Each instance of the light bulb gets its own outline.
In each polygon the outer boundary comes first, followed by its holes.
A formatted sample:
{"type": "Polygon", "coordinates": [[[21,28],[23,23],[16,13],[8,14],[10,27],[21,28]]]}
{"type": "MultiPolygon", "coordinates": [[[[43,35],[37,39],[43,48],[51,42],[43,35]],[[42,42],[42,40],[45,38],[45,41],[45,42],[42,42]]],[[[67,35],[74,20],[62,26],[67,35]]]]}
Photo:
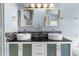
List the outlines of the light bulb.
{"type": "Polygon", "coordinates": [[[37,4],[37,7],[40,8],[41,6],[41,4],[37,4]]]}
{"type": "Polygon", "coordinates": [[[33,8],[35,7],[35,4],[33,4],[29,5],[33,8]]]}
{"type": "Polygon", "coordinates": [[[44,4],[43,6],[44,8],[48,7],[48,4],[44,4]]]}
{"type": "Polygon", "coordinates": [[[49,6],[50,8],[55,7],[54,4],[50,4],[49,6]]]}

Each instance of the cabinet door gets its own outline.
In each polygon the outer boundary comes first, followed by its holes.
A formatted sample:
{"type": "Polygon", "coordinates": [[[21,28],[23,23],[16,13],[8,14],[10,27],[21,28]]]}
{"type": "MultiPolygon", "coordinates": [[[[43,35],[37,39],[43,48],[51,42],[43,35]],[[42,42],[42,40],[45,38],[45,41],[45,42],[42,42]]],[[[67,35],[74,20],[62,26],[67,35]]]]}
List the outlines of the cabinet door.
{"type": "Polygon", "coordinates": [[[18,56],[18,44],[9,44],[9,56],[18,56]]]}
{"type": "Polygon", "coordinates": [[[32,44],[23,44],[23,56],[32,56],[32,44]]]}
{"type": "Polygon", "coordinates": [[[56,44],[47,44],[47,56],[56,56],[56,52],[57,54],[56,49],[56,44]]]}
{"type": "Polygon", "coordinates": [[[61,44],[61,56],[70,56],[70,44],[61,44]]]}

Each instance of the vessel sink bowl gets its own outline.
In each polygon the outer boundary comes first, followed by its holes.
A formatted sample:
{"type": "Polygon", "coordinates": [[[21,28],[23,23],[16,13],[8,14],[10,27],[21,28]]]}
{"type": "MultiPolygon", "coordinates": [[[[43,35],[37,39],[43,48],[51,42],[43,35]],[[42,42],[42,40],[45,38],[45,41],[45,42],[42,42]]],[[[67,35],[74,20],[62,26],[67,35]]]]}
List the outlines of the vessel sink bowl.
{"type": "Polygon", "coordinates": [[[20,33],[22,34],[17,34],[17,40],[30,40],[31,38],[31,34],[29,33],[20,33]]]}
{"type": "Polygon", "coordinates": [[[63,37],[62,34],[58,33],[48,33],[48,39],[53,40],[62,40],[63,37]]]}

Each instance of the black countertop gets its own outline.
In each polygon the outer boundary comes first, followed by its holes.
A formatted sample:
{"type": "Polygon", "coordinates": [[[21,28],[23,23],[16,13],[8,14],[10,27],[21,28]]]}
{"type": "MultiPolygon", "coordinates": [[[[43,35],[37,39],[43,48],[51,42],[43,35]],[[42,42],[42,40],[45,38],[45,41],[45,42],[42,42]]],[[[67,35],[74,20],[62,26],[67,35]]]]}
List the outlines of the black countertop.
{"type": "MultiPolygon", "coordinates": [[[[15,33],[6,33],[5,35],[7,38],[7,42],[73,42],[71,40],[67,39],[64,37],[63,36],[62,40],[52,40],[48,39],[48,33],[53,33],[51,30],[50,32],[48,31],[49,32],[46,31],[42,32],[27,32],[32,34],[32,38],[28,40],[17,40],[16,34],[18,33],[15,33]],[[41,37],[38,37],[39,36],[41,37]],[[9,40],[10,39],[12,40],[9,40]]],[[[61,33],[61,31],[55,31],[55,33],[61,33]]],[[[19,32],[19,33],[23,33],[24,32],[19,32]]],[[[26,32],[25,31],[25,33],[26,33],[26,32]]]]}
{"type": "Polygon", "coordinates": [[[37,31],[39,32],[35,31],[28,31],[24,32],[16,32],[19,33],[61,33],[61,31],[37,31]]]}
{"type": "Polygon", "coordinates": [[[31,41],[31,39],[29,40],[7,40],[7,42],[72,42],[72,41],[63,37],[63,39],[61,40],[52,40],[48,39],[47,41],[31,41]]]}

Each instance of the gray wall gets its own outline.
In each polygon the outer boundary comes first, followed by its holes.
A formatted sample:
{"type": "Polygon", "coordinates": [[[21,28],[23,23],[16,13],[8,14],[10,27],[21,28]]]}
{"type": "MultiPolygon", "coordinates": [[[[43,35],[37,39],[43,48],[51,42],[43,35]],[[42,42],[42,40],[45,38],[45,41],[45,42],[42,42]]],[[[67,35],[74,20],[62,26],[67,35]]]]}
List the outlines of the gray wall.
{"type": "MultiPolygon", "coordinates": [[[[57,8],[60,9],[60,14],[62,18],[62,24],[60,26],[56,26],[56,27],[43,27],[43,30],[50,31],[54,28],[54,29],[59,31],[59,30],[62,31],[63,36],[70,37],[72,36],[72,37],[75,36],[75,37],[79,35],[79,4],[78,3],[55,3],[55,5],[57,8]]],[[[34,22],[35,26],[38,26],[38,23],[40,23],[41,25],[44,25],[44,21],[43,18],[41,18],[41,15],[44,15],[44,10],[37,10],[37,11],[35,11],[35,14],[38,17],[34,19],[35,22],[34,22]]],[[[19,28],[19,31],[23,31],[25,28],[27,31],[32,31],[34,27],[22,27],[22,28],[19,28]]],[[[42,16],[43,17],[43,16],[42,16]]]]}
{"type": "Polygon", "coordinates": [[[62,21],[62,25],[60,27],[63,35],[67,37],[78,37],[79,35],[79,3],[62,3],[60,4],[56,4],[57,8],[59,8],[61,11],[61,17],[63,18],[62,21]]]}
{"type": "Polygon", "coordinates": [[[5,32],[17,32],[18,30],[18,23],[17,16],[18,18],[17,14],[17,10],[18,10],[17,4],[11,3],[5,3],[4,6],[4,26],[5,30],[4,28],[5,32]]]}
{"type": "MultiPolygon", "coordinates": [[[[60,9],[60,14],[62,18],[62,24],[60,26],[52,27],[45,27],[43,26],[43,29],[41,30],[46,31],[51,31],[54,27],[54,29],[59,31],[59,30],[63,32],[61,33],[65,36],[78,36],[79,34],[79,4],[77,3],[55,3],[56,8],[60,9]]],[[[5,32],[9,32],[9,30],[11,29],[13,31],[10,31],[11,32],[24,31],[25,28],[27,32],[28,31],[37,31],[33,28],[36,27],[40,24],[38,23],[42,24],[40,25],[44,25],[44,22],[43,18],[42,18],[44,14],[44,10],[35,10],[34,12],[36,16],[37,16],[39,17],[35,17],[34,21],[34,25],[36,26],[24,27],[19,27],[18,29],[17,15],[17,8],[22,8],[23,6],[23,5],[17,4],[18,5],[15,4],[6,4],[5,9],[5,28],[6,28],[5,32]],[[16,19],[14,20],[10,17],[15,16],[16,16],[16,19]],[[17,7],[17,5],[19,6],[20,5],[21,7],[17,7]]]]}

